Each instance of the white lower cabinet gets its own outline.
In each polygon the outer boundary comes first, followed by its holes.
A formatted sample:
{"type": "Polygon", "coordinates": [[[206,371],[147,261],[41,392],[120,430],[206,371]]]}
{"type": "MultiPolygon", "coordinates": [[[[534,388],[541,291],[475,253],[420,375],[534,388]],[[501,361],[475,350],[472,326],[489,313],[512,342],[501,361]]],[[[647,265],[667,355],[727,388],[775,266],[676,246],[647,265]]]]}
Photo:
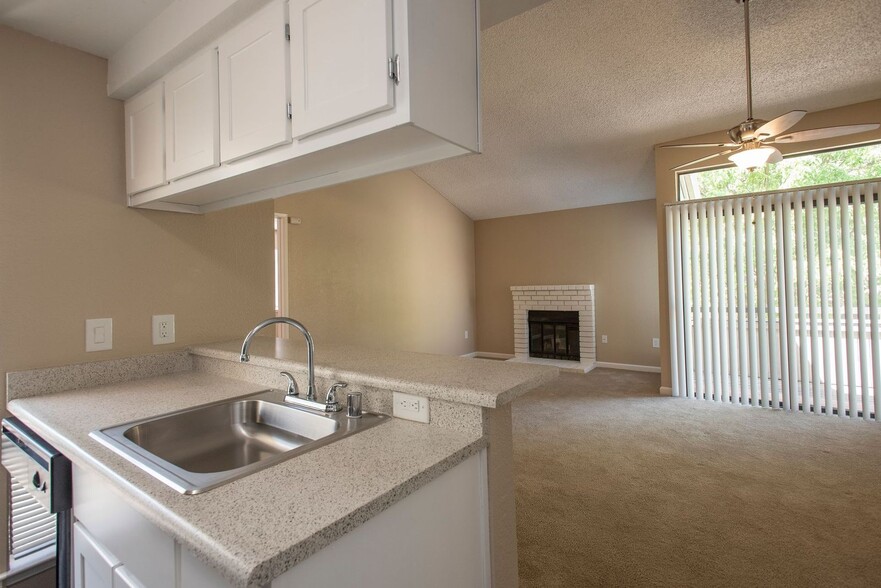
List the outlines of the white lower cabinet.
{"type": "Polygon", "coordinates": [[[136,578],[135,578],[125,566],[120,566],[114,569],[113,582],[113,588],[145,588],[143,584],[136,578]]]}
{"type": "MultiPolygon", "coordinates": [[[[311,556],[272,581],[266,588],[283,588],[332,586],[336,588],[448,588],[490,588],[486,463],[485,451],[468,459],[311,556]]],[[[198,560],[182,546],[138,514],[105,480],[90,471],[74,466],[74,588],[227,588],[231,586],[218,571],[198,560]]],[[[210,495],[192,499],[210,499],[210,495]]]]}
{"type": "Polygon", "coordinates": [[[125,567],[115,554],[93,537],[80,522],[74,524],[73,558],[74,562],[74,588],[145,588],[143,584],[125,567]]]}
{"type": "Polygon", "coordinates": [[[80,523],[75,523],[74,528],[73,552],[74,566],[74,588],[114,588],[114,569],[122,564],[119,559],[90,535],[80,523]]]}

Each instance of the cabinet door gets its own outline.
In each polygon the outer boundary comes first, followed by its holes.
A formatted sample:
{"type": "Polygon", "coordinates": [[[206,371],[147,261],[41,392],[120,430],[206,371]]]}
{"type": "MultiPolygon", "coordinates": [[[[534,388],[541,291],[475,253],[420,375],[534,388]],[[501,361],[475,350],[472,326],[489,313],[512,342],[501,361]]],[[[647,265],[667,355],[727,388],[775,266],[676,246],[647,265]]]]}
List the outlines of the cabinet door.
{"type": "Polygon", "coordinates": [[[124,106],[125,120],[127,193],[132,194],[156,187],[165,183],[164,126],[163,101],[163,84],[160,82],[127,101],[124,106]]]}
{"type": "Polygon", "coordinates": [[[290,0],[293,136],[301,137],[394,107],[394,83],[389,76],[389,62],[393,49],[391,0],[290,0]]]}
{"type": "Polygon", "coordinates": [[[220,39],[218,49],[219,53],[221,154],[221,161],[226,162],[291,141],[290,124],[287,114],[289,77],[287,61],[287,47],[284,6],[282,2],[274,1],[220,39]]]}
{"type": "Polygon", "coordinates": [[[74,588],[114,588],[114,569],[122,563],[111,553],[91,536],[80,523],[74,523],[73,549],[74,569],[74,588]]]}
{"type": "Polygon", "coordinates": [[[113,574],[113,588],[144,588],[144,585],[134,577],[124,565],[114,569],[113,574]]]}
{"type": "Polygon", "coordinates": [[[214,166],[219,163],[219,123],[218,106],[217,53],[213,49],[204,52],[171,73],[164,80],[165,103],[166,175],[170,181],[214,166]]]}

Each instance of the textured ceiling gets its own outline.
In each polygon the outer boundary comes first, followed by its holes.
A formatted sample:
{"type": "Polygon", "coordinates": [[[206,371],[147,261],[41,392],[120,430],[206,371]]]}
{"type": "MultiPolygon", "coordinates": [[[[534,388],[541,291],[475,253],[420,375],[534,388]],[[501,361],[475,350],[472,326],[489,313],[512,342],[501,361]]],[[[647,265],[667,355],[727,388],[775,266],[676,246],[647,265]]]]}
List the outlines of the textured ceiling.
{"type": "MultiPolygon", "coordinates": [[[[413,170],[470,217],[480,219],[654,198],[653,144],[734,126],[745,118],[742,7],[733,0],[614,0],[553,0],[482,32],[483,153],[422,166],[413,170]]],[[[881,98],[881,3],[877,0],[755,0],[751,2],[755,117],[768,119],[797,107],[813,111],[881,98]]]]}
{"type": "Polygon", "coordinates": [[[168,6],[173,0],[1,0],[0,5],[0,22],[19,30],[102,57],[108,58],[136,32],[168,6]]]}

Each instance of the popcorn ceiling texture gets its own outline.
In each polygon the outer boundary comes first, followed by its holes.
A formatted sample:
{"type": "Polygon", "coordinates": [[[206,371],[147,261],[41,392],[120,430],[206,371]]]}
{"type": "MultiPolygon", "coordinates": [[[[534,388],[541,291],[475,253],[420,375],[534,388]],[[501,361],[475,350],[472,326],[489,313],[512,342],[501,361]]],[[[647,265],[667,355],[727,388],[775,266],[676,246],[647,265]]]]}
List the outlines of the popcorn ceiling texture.
{"type": "MultiPolygon", "coordinates": [[[[435,162],[414,171],[474,220],[655,198],[652,145],[734,126],[746,118],[742,7],[733,0],[670,0],[665,2],[554,0],[490,28],[482,33],[483,154],[435,162]]],[[[751,13],[755,116],[766,120],[795,108],[815,111],[878,98],[881,93],[881,12],[877,0],[757,0],[750,3],[751,13]]]]}

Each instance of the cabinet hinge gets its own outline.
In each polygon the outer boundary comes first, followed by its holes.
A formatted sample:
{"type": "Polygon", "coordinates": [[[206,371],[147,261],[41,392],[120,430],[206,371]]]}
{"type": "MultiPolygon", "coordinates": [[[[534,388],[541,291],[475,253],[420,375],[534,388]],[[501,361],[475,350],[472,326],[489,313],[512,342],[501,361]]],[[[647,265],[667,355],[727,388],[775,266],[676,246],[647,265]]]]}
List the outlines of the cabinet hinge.
{"type": "Polygon", "coordinates": [[[288,119],[292,119],[292,103],[288,102],[290,103],[287,103],[287,117],[288,119]]]}
{"type": "Polygon", "coordinates": [[[393,80],[396,85],[400,83],[400,55],[396,55],[388,59],[388,77],[393,80]]]}
{"type": "Polygon", "coordinates": [[[291,33],[290,26],[289,24],[285,24],[285,38],[288,42],[289,41],[291,40],[291,33]]]}

